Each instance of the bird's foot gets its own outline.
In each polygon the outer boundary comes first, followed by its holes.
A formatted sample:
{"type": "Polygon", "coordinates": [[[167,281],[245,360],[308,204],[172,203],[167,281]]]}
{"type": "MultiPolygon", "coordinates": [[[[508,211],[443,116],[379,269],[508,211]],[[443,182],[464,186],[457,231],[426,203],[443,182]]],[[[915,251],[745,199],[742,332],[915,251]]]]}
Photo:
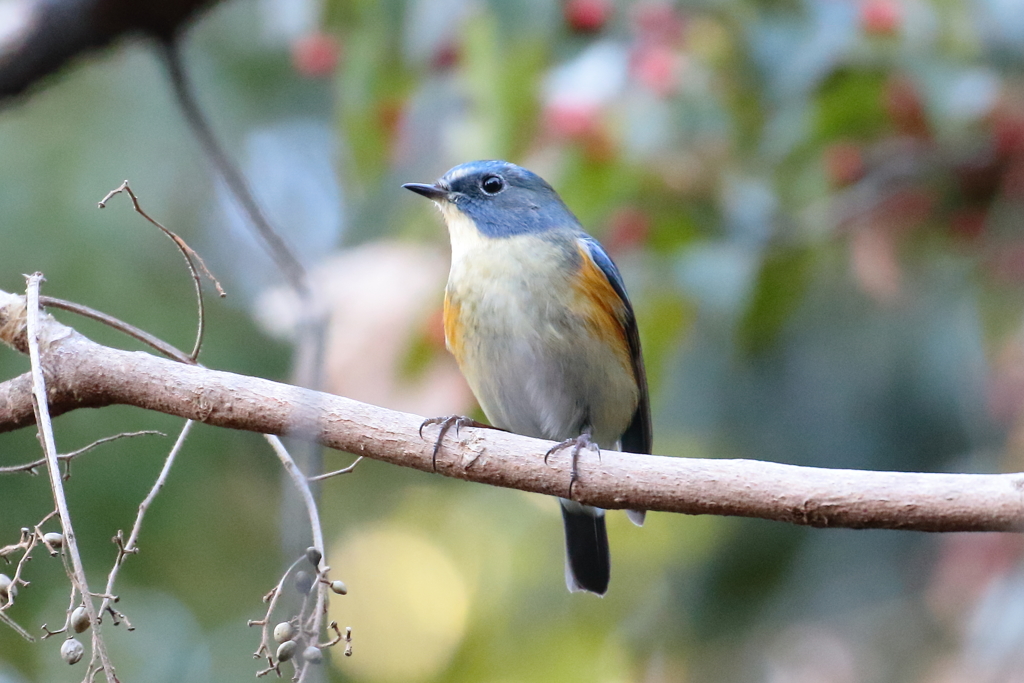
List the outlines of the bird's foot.
{"type": "Polygon", "coordinates": [[[596,443],[592,441],[589,431],[581,434],[579,436],[568,439],[557,444],[546,452],[544,456],[544,462],[547,463],[550,456],[556,452],[571,447],[571,474],[568,494],[567,498],[572,499],[573,486],[579,480],[578,464],[580,453],[584,448],[592,449],[596,452],[600,461],[600,449],[596,443]]]}
{"type": "Polygon", "coordinates": [[[429,425],[439,425],[440,429],[432,453],[432,466],[434,471],[436,471],[436,460],[444,438],[450,429],[455,428],[456,432],[456,437],[458,437],[460,428],[464,427],[487,428],[493,428],[489,425],[487,425],[468,417],[456,415],[451,415],[431,418],[424,420],[419,427],[419,436],[423,439],[423,428],[429,425]]]}

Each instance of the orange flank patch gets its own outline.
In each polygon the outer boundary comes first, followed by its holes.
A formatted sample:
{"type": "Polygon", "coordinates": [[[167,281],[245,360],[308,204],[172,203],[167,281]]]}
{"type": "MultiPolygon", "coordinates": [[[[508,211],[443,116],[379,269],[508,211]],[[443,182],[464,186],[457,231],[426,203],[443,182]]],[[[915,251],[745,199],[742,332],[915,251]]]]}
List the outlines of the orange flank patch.
{"type": "Polygon", "coordinates": [[[585,317],[589,328],[595,336],[617,351],[625,368],[630,366],[630,353],[624,324],[622,320],[625,314],[625,306],[604,273],[595,263],[586,247],[580,243],[577,247],[583,262],[572,283],[576,294],[577,311],[585,317]]]}
{"type": "Polygon", "coordinates": [[[446,345],[449,350],[457,360],[461,360],[463,347],[463,328],[462,324],[460,306],[458,302],[452,299],[450,292],[446,291],[444,300],[443,317],[444,332],[446,345]]]}

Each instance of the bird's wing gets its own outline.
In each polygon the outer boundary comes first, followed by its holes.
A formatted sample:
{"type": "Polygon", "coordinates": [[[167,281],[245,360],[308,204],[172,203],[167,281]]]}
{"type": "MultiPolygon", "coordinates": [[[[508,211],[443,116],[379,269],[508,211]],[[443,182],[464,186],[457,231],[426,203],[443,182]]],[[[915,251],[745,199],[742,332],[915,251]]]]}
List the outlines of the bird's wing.
{"type": "Polygon", "coordinates": [[[639,392],[639,400],[637,408],[627,428],[621,438],[622,450],[633,453],[650,454],[652,450],[652,431],[649,394],[639,335],[633,308],[628,298],[622,278],[616,266],[598,242],[589,236],[584,236],[580,241],[624,305],[625,315],[623,322],[632,366],[639,392]]]}

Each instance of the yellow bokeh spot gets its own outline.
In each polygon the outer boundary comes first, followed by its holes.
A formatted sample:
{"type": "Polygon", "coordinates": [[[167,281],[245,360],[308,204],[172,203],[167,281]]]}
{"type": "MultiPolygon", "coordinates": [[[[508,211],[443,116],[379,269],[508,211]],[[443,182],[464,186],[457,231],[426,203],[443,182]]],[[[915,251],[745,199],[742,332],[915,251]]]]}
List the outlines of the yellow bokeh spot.
{"type": "Polygon", "coordinates": [[[448,665],[464,635],[469,607],[467,582],[444,551],[417,533],[392,525],[364,530],[334,544],[329,553],[332,575],[345,581],[350,593],[344,597],[334,596],[330,608],[330,618],[353,629],[353,657],[333,657],[334,663],[355,679],[384,683],[395,681],[413,683],[433,678],[448,665]]]}

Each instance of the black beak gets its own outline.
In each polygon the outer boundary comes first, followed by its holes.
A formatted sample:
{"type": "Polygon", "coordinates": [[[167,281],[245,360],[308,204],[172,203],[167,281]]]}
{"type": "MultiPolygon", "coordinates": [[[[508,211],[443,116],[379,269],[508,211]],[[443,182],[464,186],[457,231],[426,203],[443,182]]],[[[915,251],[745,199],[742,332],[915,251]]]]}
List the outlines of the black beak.
{"type": "Polygon", "coordinates": [[[404,188],[414,192],[434,201],[446,200],[450,191],[433,184],[408,183],[401,186],[404,188]]]}

